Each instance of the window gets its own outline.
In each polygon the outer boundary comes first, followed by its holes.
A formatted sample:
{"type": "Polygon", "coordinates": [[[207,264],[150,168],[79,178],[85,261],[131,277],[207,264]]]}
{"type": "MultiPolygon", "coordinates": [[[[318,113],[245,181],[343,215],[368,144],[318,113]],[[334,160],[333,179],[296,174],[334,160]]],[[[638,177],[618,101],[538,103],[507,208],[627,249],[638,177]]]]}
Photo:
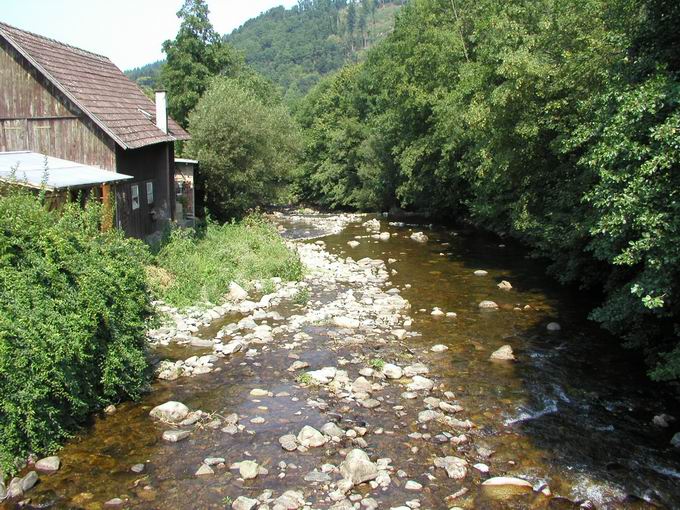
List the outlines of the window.
{"type": "Polygon", "coordinates": [[[136,210],[140,208],[139,186],[135,184],[131,186],[131,204],[132,210],[136,210]]]}
{"type": "Polygon", "coordinates": [[[154,203],[154,194],[153,183],[154,182],[150,181],[146,183],[147,204],[150,205],[154,203]]]}

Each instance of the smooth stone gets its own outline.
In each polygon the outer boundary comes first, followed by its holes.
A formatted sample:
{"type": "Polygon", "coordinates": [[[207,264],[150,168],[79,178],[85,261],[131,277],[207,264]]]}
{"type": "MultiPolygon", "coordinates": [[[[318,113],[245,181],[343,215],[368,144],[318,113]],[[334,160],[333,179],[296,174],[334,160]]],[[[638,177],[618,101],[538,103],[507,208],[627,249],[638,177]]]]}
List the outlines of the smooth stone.
{"type": "Polygon", "coordinates": [[[49,472],[53,472],[58,470],[60,466],[60,458],[57,456],[51,456],[39,460],[35,463],[35,467],[38,471],[49,472]]]}
{"type": "Polygon", "coordinates": [[[484,276],[488,275],[488,271],[484,270],[475,270],[473,274],[476,276],[484,276]]]}
{"type": "Polygon", "coordinates": [[[417,375],[412,377],[412,382],[407,385],[407,389],[410,391],[420,391],[422,390],[427,391],[431,390],[434,386],[434,382],[427,378],[417,375]]]}
{"type": "Polygon", "coordinates": [[[340,472],[344,478],[350,481],[354,486],[375,479],[378,475],[378,470],[376,465],[372,462],[367,454],[363,450],[357,449],[352,449],[347,455],[344,460],[340,465],[340,472]]]}
{"type": "Polygon", "coordinates": [[[508,291],[513,289],[511,288],[513,288],[510,282],[503,280],[497,286],[499,289],[508,291]]]}
{"type": "Polygon", "coordinates": [[[478,463],[473,465],[473,468],[484,474],[490,473],[489,472],[489,466],[483,463],[478,463]]]}
{"type": "Polygon", "coordinates": [[[272,507],[276,509],[289,510],[295,510],[300,508],[304,506],[305,502],[303,493],[298,491],[288,490],[279,497],[274,500],[274,507],[272,507]]]}
{"type": "Polygon", "coordinates": [[[251,460],[245,460],[238,463],[239,475],[245,480],[257,478],[259,470],[259,467],[257,463],[251,460]]]}
{"type": "Polygon", "coordinates": [[[670,444],[676,448],[680,449],[680,432],[676,433],[675,433],[671,440],[670,444]]]}
{"type": "Polygon", "coordinates": [[[438,344],[434,346],[431,349],[432,352],[439,353],[444,352],[448,350],[448,347],[442,344],[438,344]]]}
{"type": "Polygon", "coordinates": [[[131,467],[131,471],[138,474],[144,472],[145,468],[145,464],[141,463],[137,463],[139,464],[136,464],[131,467]]]}
{"type": "Polygon", "coordinates": [[[412,234],[411,234],[410,238],[418,242],[424,243],[428,241],[429,239],[427,235],[426,235],[422,232],[416,232],[412,234]]]}
{"type": "Polygon", "coordinates": [[[346,432],[336,424],[332,422],[328,422],[321,427],[321,431],[322,433],[331,437],[342,437],[346,432]]]}
{"type": "Polygon", "coordinates": [[[355,248],[359,246],[361,244],[357,241],[353,240],[346,243],[351,247],[349,248],[355,248]]]}
{"type": "Polygon", "coordinates": [[[229,289],[228,298],[234,301],[242,301],[248,298],[248,292],[235,282],[232,281],[227,288],[229,289]]]}
{"type": "Polygon", "coordinates": [[[169,401],[161,405],[154,407],[149,414],[153,418],[170,423],[176,423],[182,421],[189,413],[189,408],[182,403],[174,401],[169,401]]]}
{"type": "Polygon", "coordinates": [[[504,345],[497,350],[492,353],[490,357],[491,360],[500,361],[513,361],[516,359],[514,355],[512,347],[509,345],[504,345]]]}
{"type": "Polygon", "coordinates": [[[327,440],[322,433],[310,426],[307,425],[302,428],[297,437],[297,441],[302,445],[306,447],[316,447],[323,446],[327,441],[327,440]]]}
{"type": "Polygon", "coordinates": [[[249,498],[244,496],[240,496],[235,500],[233,501],[232,506],[232,510],[251,510],[259,504],[259,500],[249,498]]]}
{"type": "Polygon", "coordinates": [[[533,491],[533,485],[525,480],[514,477],[493,477],[483,482],[482,487],[487,495],[496,499],[505,499],[525,493],[533,491]]]}
{"type": "Polygon", "coordinates": [[[269,391],[262,389],[256,388],[250,391],[250,396],[257,397],[265,397],[269,395],[269,391]]]}
{"type": "Polygon", "coordinates": [[[546,329],[551,332],[556,332],[561,330],[561,327],[559,323],[555,322],[551,322],[547,324],[546,329]]]}
{"type": "Polygon", "coordinates": [[[190,436],[190,432],[185,430],[169,430],[163,432],[162,439],[169,442],[178,442],[190,436]]]}
{"type": "Polygon", "coordinates": [[[220,457],[209,457],[205,459],[204,460],[204,464],[211,466],[225,463],[227,459],[220,457]]]}
{"type": "Polygon", "coordinates": [[[199,468],[196,472],[195,475],[197,476],[201,476],[210,475],[214,474],[214,470],[208,465],[204,463],[199,468]]]}
{"type": "Polygon", "coordinates": [[[489,300],[485,300],[479,303],[479,308],[485,310],[494,310],[498,309],[498,304],[493,301],[489,300]]]}
{"type": "Polygon", "coordinates": [[[105,506],[110,506],[108,507],[115,506],[122,506],[124,502],[121,498],[112,498],[104,503],[105,506]]]}
{"type": "Polygon", "coordinates": [[[316,483],[325,483],[331,481],[331,476],[325,473],[315,470],[305,475],[304,480],[309,482],[316,483]]]}
{"type": "Polygon", "coordinates": [[[419,491],[423,488],[422,484],[412,480],[408,480],[404,486],[404,489],[407,490],[415,491],[419,491]]]}
{"type": "Polygon", "coordinates": [[[360,401],[360,404],[365,408],[369,409],[373,409],[380,406],[380,402],[379,401],[375,399],[370,398],[360,401]]]}
{"type": "Polygon", "coordinates": [[[403,375],[403,370],[399,366],[389,363],[385,363],[382,369],[382,373],[389,379],[400,379],[403,375]]]}
{"type": "Polygon", "coordinates": [[[429,368],[422,363],[415,363],[415,364],[408,366],[404,368],[404,375],[407,377],[412,377],[416,375],[421,375],[429,373],[429,368]]]}

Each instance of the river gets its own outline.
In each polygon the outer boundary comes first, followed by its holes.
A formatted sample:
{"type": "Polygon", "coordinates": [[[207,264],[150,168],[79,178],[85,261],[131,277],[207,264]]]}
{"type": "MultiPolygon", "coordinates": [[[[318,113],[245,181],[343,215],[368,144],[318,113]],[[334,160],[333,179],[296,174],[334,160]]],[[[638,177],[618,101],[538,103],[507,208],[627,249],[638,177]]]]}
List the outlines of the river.
{"type": "MultiPolygon", "coordinates": [[[[307,257],[325,272],[309,272],[306,303],[285,302],[274,309],[278,313],[256,321],[273,327],[273,339],[219,360],[211,373],[155,383],[152,392],[139,402],[119,404],[115,413],[95,417],[91,426],[72,439],[59,453],[63,465],[57,473],[41,476],[41,482],[28,494],[24,508],[161,508],[166,509],[229,508],[238,497],[259,498],[259,509],[276,508],[276,499],[286,490],[302,491],[309,508],[374,508],[462,508],[466,509],[583,508],[680,508],[680,454],[670,446],[671,431],[651,424],[654,416],[665,412],[680,417],[676,402],[666,387],[648,382],[637,359],[585,318],[592,301],[587,295],[563,289],[545,276],[545,267],[518,247],[479,232],[392,224],[380,217],[380,232],[390,232],[389,240],[375,239],[362,224],[371,217],[353,218],[342,231],[317,239],[324,231],[323,217],[332,223],[334,216],[278,217],[287,237],[316,237],[304,242],[307,257]],[[171,399],[211,415],[193,427],[189,438],[174,444],[161,439],[167,427],[149,418],[150,409],[171,399]],[[374,486],[363,483],[337,497],[338,469],[346,453],[355,446],[364,450],[390,480],[374,486]],[[404,368],[422,362],[435,386],[431,391],[406,391],[411,379],[369,376],[367,395],[360,398],[347,388],[369,367],[378,370],[384,361],[404,368]],[[329,421],[350,432],[345,438],[303,451],[285,451],[278,439],[307,425],[320,429],[329,421]],[[534,490],[495,491],[480,484],[496,476],[512,476],[529,481],[534,490]],[[433,460],[451,455],[468,463],[464,478],[450,478],[433,460]],[[329,384],[311,384],[299,374],[328,367],[339,371],[329,384]],[[322,314],[339,308],[363,321],[361,327],[331,322],[322,314]],[[253,459],[261,467],[258,477],[244,481],[233,463],[253,459]],[[517,361],[491,362],[489,356],[503,345],[511,345],[517,361]],[[195,475],[207,457],[223,457],[223,465],[213,465],[207,475],[195,475]],[[231,413],[238,414],[239,432],[226,434],[221,428],[231,413]],[[494,300],[499,309],[480,310],[482,300],[494,300]],[[456,407],[444,421],[421,414],[427,410],[439,416],[456,407]],[[377,302],[395,304],[390,316],[376,306],[377,302]],[[417,230],[430,238],[421,244],[410,237],[417,230]],[[288,370],[296,360],[310,365],[304,370],[288,370]],[[306,317],[298,327],[291,327],[291,317],[306,317]],[[552,321],[562,328],[552,333],[545,328],[552,321]],[[500,281],[511,282],[512,290],[499,289],[500,281]],[[384,261],[376,264],[354,262],[366,258],[384,261]],[[135,464],[144,464],[143,473],[130,471],[135,464]],[[409,307],[400,309],[399,295],[409,307]],[[435,306],[445,315],[432,316],[435,306]]],[[[164,357],[177,359],[212,351],[173,345],[158,352],[164,357]]],[[[198,333],[206,338],[243,317],[230,315],[198,333]]]]}

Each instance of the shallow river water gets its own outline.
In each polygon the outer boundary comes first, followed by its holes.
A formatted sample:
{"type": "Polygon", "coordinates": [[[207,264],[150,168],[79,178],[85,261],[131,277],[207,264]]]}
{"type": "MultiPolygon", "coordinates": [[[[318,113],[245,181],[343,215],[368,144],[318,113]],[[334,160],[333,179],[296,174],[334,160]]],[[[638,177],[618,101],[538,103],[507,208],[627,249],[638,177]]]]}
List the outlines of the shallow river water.
{"type": "MultiPolygon", "coordinates": [[[[283,336],[253,357],[240,353],[218,362],[219,371],[169,382],[155,382],[151,393],[139,403],[121,403],[114,414],[96,417],[92,426],[72,439],[60,453],[62,468],[53,475],[41,475],[41,481],[27,496],[24,507],[100,509],[112,498],[122,498],[122,508],[190,509],[195,508],[228,508],[238,496],[258,497],[265,490],[273,490],[275,498],[287,489],[302,490],[313,508],[329,508],[327,484],[303,480],[306,474],[325,463],[339,465],[349,445],[317,448],[304,453],[283,451],[277,439],[285,433],[297,433],[304,424],[319,428],[328,421],[367,428],[366,449],[372,459],[390,457],[394,468],[408,474],[404,479],[394,474],[387,490],[358,486],[354,492],[377,500],[381,508],[398,507],[415,500],[423,509],[577,508],[587,500],[596,508],[680,508],[680,455],[668,443],[673,431],[653,426],[652,417],[663,412],[680,416],[670,393],[646,380],[638,362],[586,319],[589,297],[559,287],[546,277],[544,266],[527,258],[521,248],[499,245],[499,239],[477,233],[439,228],[392,226],[382,217],[382,230],[393,234],[387,242],[369,238],[360,222],[351,223],[343,232],[325,237],[326,250],[342,257],[397,260],[389,265],[391,283],[411,305],[412,331],[420,334],[398,342],[351,344],[336,341],[343,331],[324,324],[309,324],[302,330],[312,338],[294,350],[277,348],[290,339],[283,336]],[[414,417],[423,409],[421,400],[403,400],[401,384],[389,384],[381,393],[381,406],[369,410],[333,397],[325,387],[305,388],[287,368],[292,364],[291,351],[316,369],[361,356],[384,359],[402,366],[418,360],[428,364],[431,378],[455,394],[455,402],[464,408],[464,417],[474,422],[467,445],[440,444],[434,437],[412,439],[409,433],[440,433],[436,426],[417,424],[414,417]],[[160,438],[165,428],[149,418],[150,408],[168,400],[183,401],[188,407],[223,416],[236,412],[247,430],[234,435],[199,425],[185,442],[167,443],[160,438]],[[502,498],[484,491],[479,484],[489,476],[516,475],[531,482],[536,491],[502,498]],[[450,480],[432,467],[432,458],[446,453],[466,458],[471,465],[464,481],[450,480]],[[247,459],[255,460],[269,472],[246,482],[228,464],[247,459]],[[225,457],[227,466],[206,477],[194,474],[205,458],[213,456],[225,457]],[[490,362],[489,355],[505,343],[511,345],[518,360],[513,363],[490,362]],[[489,299],[499,303],[498,311],[480,311],[478,302],[489,299]],[[431,316],[433,306],[458,314],[455,318],[431,316]],[[415,231],[424,231],[430,238],[426,244],[408,238],[415,231]],[[248,395],[253,388],[263,388],[275,395],[256,398],[248,395]],[[406,480],[417,480],[423,487],[415,492],[405,489],[406,480]],[[471,468],[478,461],[490,466],[488,475],[471,468]],[[437,354],[429,350],[434,344],[445,344],[449,350],[437,354]],[[545,325],[555,320],[562,330],[548,333],[545,325]],[[503,279],[512,283],[510,292],[496,287],[503,279]],[[133,473],[130,466],[145,463],[144,473],[133,473]],[[446,498],[464,488],[467,492],[452,500],[446,498]],[[250,424],[253,417],[264,417],[264,424],[250,424]],[[356,249],[346,243],[361,235],[356,249]],[[487,276],[475,276],[476,269],[488,270],[487,276]],[[550,497],[538,490],[547,484],[550,497]]],[[[309,308],[334,298],[334,294],[311,282],[309,308]]],[[[289,236],[315,235],[318,228],[283,220],[289,236]]],[[[175,345],[157,354],[175,360],[191,356],[190,348],[175,345]]],[[[302,306],[290,303],[277,308],[284,317],[301,311],[302,306]]],[[[233,316],[201,333],[209,338],[233,316]]],[[[354,380],[358,368],[343,366],[354,380]]]]}

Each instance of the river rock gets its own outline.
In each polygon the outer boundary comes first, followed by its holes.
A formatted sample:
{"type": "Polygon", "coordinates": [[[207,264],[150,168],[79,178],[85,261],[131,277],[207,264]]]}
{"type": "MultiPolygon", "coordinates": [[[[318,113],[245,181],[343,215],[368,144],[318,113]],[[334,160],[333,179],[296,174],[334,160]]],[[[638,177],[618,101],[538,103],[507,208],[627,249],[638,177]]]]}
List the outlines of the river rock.
{"type": "Polygon", "coordinates": [[[206,457],[208,458],[204,459],[204,464],[211,466],[225,463],[227,459],[220,457],[206,457]]]}
{"type": "Polygon", "coordinates": [[[497,286],[499,289],[507,291],[512,290],[513,287],[512,287],[511,283],[505,280],[502,280],[497,286]]]}
{"type": "Polygon", "coordinates": [[[332,437],[343,437],[345,432],[336,424],[332,422],[328,422],[321,427],[321,432],[326,435],[332,437]]]}
{"type": "Polygon", "coordinates": [[[431,348],[431,351],[436,353],[440,353],[448,350],[448,347],[445,345],[441,344],[437,344],[431,348]]]}
{"type": "Polygon", "coordinates": [[[532,484],[525,480],[514,477],[502,477],[494,477],[487,480],[482,483],[483,488],[487,489],[486,493],[498,499],[503,499],[507,497],[526,492],[529,492],[533,490],[532,484]]]}
{"type": "Polygon", "coordinates": [[[490,359],[496,361],[513,361],[516,359],[514,355],[512,347],[509,345],[504,345],[495,351],[491,354],[490,359]]]}
{"type": "Polygon", "coordinates": [[[21,477],[19,484],[23,494],[35,486],[39,479],[38,475],[35,471],[31,471],[26,474],[22,479],[21,477]]]}
{"type": "Polygon", "coordinates": [[[407,385],[407,389],[410,391],[427,391],[431,390],[434,386],[434,382],[430,379],[417,375],[412,378],[412,382],[407,385]]]}
{"type": "Polygon", "coordinates": [[[144,463],[139,463],[131,466],[131,471],[138,474],[144,472],[145,468],[146,467],[144,463]]]}
{"type": "Polygon", "coordinates": [[[246,460],[238,463],[238,467],[240,476],[245,480],[253,479],[257,477],[259,472],[259,465],[254,461],[250,460],[246,460]]]}
{"type": "Polygon", "coordinates": [[[493,301],[489,300],[485,300],[479,303],[479,308],[483,310],[494,310],[498,309],[498,304],[493,301]]]}
{"type": "Polygon", "coordinates": [[[351,388],[354,393],[370,393],[372,390],[372,385],[365,377],[361,376],[356,379],[352,384],[351,388]]]}
{"type": "Polygon", "coordinates": [[[429,239],[427,235],[426,235],[422,232],[416,232],[412,234],[411,234],[410,238],[415,241],[423,243],[427,242],[429,239]]]}
{"type": "Polygon", "coordinates": [[[246,291],[239,285],[235,282],[232,281],[229,285],[229,289],[228,298],[233,301],[242,301],[247,299],[248,295],[247,291],[246,291]]]}
{"type": "Polygon", "coordinates": [[[403,370],[399,366],[389,363],[385,363],[382,369],[382,373],[389,379],[400,379],[403,375],[403,370]]]}
{"type": "Polygon", "coordinates": [[[342,316],[334,317],[333,321],[334,325],[341,328],[350,329],[355,329],[360,327],[360,321],[356,319],[350,317],[342,316]]]}
{"type": "Polygon", "coordinates": [[[250,396],[257,397],[265,397],[269,395],[269,391],[262,389],[256,388],[250,391],[250,396]]]}
{"type": "Polygon", "coordinates": [[[379,239],[383,241],[387,241],[391,238],[391,234],[388,232],[381,232],[379,235],[379,239]]]}
{"type": "Polygon", "coordinates": [[[478,463],[473,465],[474,468],[480,472],[480,473],[485,474],[489,473],[490,467],[486,464],[482,463],[478,463]]]}
{"type": "Polygon", "coordinates": [[[283,449],[287,451],[293,451],[297,449],[297,442],[296,437],[292,434],[287,434],[279,438],[279,442],[283,449]]]}
{"type": "Polygon", "coordinates": [[[323,434],[314,428],[308,425],[307,425],[302,428],[297,437],[297,441],[302,445],[306,447],[316,447],[323,446],[327,441],[323,434]]]}
{"type": "Polygon", "coordinates": [[[221,352],[226,355],[231,355],[241,351],[244,347],[244,343],[239,340],[233,340],[226,344],[221,347],[221,352]]]}
{"type": "Polygon", "coordinates": [[[488,271],[484,270],[475,270],[473,274],[476,276],[484,276],[488,275],[488,271]]]}
{"type": "Polygon", "coordinates": [[[663,428],[669,427],[671,423],[675,421],[675,419],[673,416],[663,413],[664,414],[657,415],[653,417],[652,423],[657,426],[663,428]]]}
{"type": "Polygon", "coordinates": [[[676,433],[675,433],[671,440],[671,445],[675,447],[676,448],[680,449],[680,432],[676,433]]]}
{"type": "Polygon", "coordinates": [[[461,480],[467,476],[467,466],[468,464],[466,460],[455,456],[448,456],[444,457],[438,457],[434,459],[434,466],[445,470],[449,478],[457,480],[461,480]]]}
{"type": "Polygon", "coordinates": [[[307,374],[313,381],[318,384],[327,384],[336,377],[337,369],[333,367],[326,367],[319,370],[307,372],[307,374]]]}
{"type": "Polygon", "coordinates": [[[162,439],[169,442],[178,442],[182,440],[187,438],[190,434],[190,432],[185,430],[169,430],[163,432],[162,439]]]}
{"type": "Polygon", "coordinates": [[[371,231],[380,231],[381,227],[381,225],[380,221],[374,218],[363,223],[362,226],[371,231]]]}
{"type": "Polygon", "coordinates": [[[445,311],[444,313],[439,307],[434,307],[431,313],[432,316],[436,317],[440,317],[445,315],[445,311]]]}
{"type": "Polygon", "coordinates": [[[154,407],[149,413],[151,417],[168,423],[176,423],[181,421],[189,414],[189,410],[187,406],[179,402],[173,401],[169,401],[161,405],[154,407]]]}
{"type": "Polygon", "coordinates": [[[352,449],[347,455],[344,461],[339,465],[340,472],[344,478],[352,482],[352,484],[357,485],[375,479],[378,475],[378,471],[377,467],[363,450],[357,449],[352,449]]]}
{"type": "Polygon", "coordinates": [[[109,500],[108,500],[103,504],[108,507],[114,507],[121,506],[125,503],[124,502],[121,498],[113,498],[109,500]]]}
{"type": "Polygon", "coordinates": [[[291,372],[310,367],[308,362],[298,360],[294,362],[293,363],[287,370],[291,372]]]}
{"type": "Polygon", "coordinates": [[[232,510],[251,510],[259,504],[259,500],[249,498],[244,496],[240,496],[235,500],[233,501],[232,506],[232,510]]]}
{"type": "Polygon", "coordinates": [[[413,377],[417,375],[421,375],[429,373],[429,368],[422,363],[415,363],[404,368],[404,375],[407,377],[413,377]]]}
{"type": "Polygon", "coordinates": [[[361,244],[357,241],[353,240],[347,243],[350,247],[351,248],[355,248],[359,246],[361,244]]]}
{"type": "Polygon", "coordinates": [[[35,467],[38,471],[49,472],[53,472],[59,470],[60,466],[60,458],[57,456],[51,456],[39,460],[35,463],[35,467]]]}
{"type": "Polygon", "coordinates": [[[561,327],[559,323],[555,322],[551,322],[547,324],[546,329],[551,332],[556,332],[561,330],[561,327]]]}
{"type": "Polygon", "coordinates": [[[274,508],[278,510],[278,509],[287,510],[296,510],[304,506],[305,501],[304,496],[301,492],[290,490],[285,492],[279,497],[274,500],[274,508]]]}
{"type": "Polygon", "coordinates": [[[195,475],[197,476],[201,476],[210,475],[214,474],[214,470],[208,465],[204,463],[199,468],[196,472],[195,475]]]}

